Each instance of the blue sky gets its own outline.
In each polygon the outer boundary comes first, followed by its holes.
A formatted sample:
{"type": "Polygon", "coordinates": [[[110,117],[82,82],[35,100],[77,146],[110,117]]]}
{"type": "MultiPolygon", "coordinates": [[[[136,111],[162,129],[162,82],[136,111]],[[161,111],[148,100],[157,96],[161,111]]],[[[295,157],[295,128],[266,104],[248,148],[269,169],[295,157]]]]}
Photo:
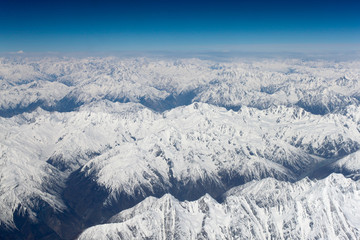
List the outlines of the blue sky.
{"type": "Polygon", "coordinates": [[[181,51],[213,51],[252,50],[333,49],[360,50],[360,1],[339,0],[317,1],[280,0],[274,1],[255,0],[251,1],[186,1],[165,0],[139,1],[135,0],[121,1],[92,0],[84,1],[32,1],[0,0],[0,52],[13,52],[21,50],[28,52],[75,52],[98,51],[156,51],[160,50],[181,51]]]}

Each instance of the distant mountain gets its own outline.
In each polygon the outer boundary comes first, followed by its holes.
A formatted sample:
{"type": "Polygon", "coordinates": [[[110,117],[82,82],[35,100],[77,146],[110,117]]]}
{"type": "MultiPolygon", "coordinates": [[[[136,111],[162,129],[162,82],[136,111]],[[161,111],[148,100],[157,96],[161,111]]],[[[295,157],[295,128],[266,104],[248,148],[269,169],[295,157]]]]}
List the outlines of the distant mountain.
{"type": "Polygon", "coordinates": [[[262,109],[275,105],[299,106],[312,113],[321,114],[338,111],[349,105],[359,105],[360,93],[359,71],[360,67],[360,62],[352,61],[347,62],[325,61],[305,61],[298,59],[262,59],[256,61],[244,60],[235,60],[231,62],[217,62],[194,59],[182,59],[178,60],[138,58],[127,59],[107,58],[45,58],[37,59],[25,58],[11,59],[2,58],[0,62],[1,95],[0,100],[0,115],[7,117],[24,112],[32,111],[39,106],[45,109],[60,111],[72,111],[84,104],[104,99],[116,102],[137,102],[157,111],[162,111],[193,102],[203,102],[234,109],[239,109],[242,105],[262,109]]]}

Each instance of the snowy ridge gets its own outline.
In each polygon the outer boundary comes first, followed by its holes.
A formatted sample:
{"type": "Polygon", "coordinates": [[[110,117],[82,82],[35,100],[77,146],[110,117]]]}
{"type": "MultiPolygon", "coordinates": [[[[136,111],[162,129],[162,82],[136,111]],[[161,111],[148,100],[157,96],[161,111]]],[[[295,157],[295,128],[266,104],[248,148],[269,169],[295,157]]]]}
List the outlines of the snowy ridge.
{"type": "MultiPolygon", "coordinates": [[[[233,178],[241,177],[245,181],[271,176],[280,179],[292,180],[325,159],[312,155],[314,153],[327,156],[337,156],[341,149],[345,154],[358,150],[359,133],[350,134],[351,130],[344,128],[340,131],[336,125],[338,120],[337,116],[325,117],[307,114],[301,109],[291,109],[284,107],[278,107],[260,111],[256,109],[243,108],[238,113],[201,103],[195,103],[186,107],[181,107],[159,115],[148,123],[140,118],[141,126],[148,125],[144,128],[139,126],[136,132],[130,132],[134,140],[122,145],[115,146],[105,154],[95,158],[84,165],[81,171],[86,176],[97,179],[98,184],[102,185],[115,194],[118,190],[133,195],[139,186],[146,185],[151,190],[153,184],[163,182],[160,188],[167,189],[171,188],[172,180],[183,184],[209,180],[220,187],[232,183],[225,183],[233,178]],[[117,175],[120,170],[123,175],[117,175]],[[344,137],[353,136],[353,139],[344,137]]],[[[349,122],[348,124],[355,128],[356,124],[349,122]]],[[[128,130],[134,129],[126,125],[128,130]]]]}
{"type": "Polygon", "coordinates": [[[78,239],[143,239],[147,238],[156,239],[268,239],[313,239],[317,238],[326,239],[358,239],[360,235],[359,213],[360,187],[359,182],[355,182],[340,175],[333,174],[325,179],[318,181],[312,181],[305,179],[295,183],[283,182],[269,178],[249,183],[231,190],[225,195],[224,202],[220,204],[207,195],[193,202],[186,201],[182,202],[167,194],[158,199],[150,197],[139,204],[112,217],[107,224],[99,225],[85,230],[78,239]]]}

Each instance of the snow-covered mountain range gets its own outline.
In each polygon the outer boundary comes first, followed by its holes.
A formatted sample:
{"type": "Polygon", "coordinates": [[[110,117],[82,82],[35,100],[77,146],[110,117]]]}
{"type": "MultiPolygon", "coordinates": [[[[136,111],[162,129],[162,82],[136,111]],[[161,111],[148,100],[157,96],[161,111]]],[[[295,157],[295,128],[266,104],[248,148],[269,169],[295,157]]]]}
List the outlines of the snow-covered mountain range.
{"type": "Polygon", "coordinates": [[[79,239],[290,239],[358,239],[360,223],[359,209],[360,143],[360,61],[306,61],[299,59],[245,59],[222,62],[195,59],[107,58],[1,58],[0,63],[0,221],[0,237],[6,239],[74,239],[82,232],[79,239]]]}

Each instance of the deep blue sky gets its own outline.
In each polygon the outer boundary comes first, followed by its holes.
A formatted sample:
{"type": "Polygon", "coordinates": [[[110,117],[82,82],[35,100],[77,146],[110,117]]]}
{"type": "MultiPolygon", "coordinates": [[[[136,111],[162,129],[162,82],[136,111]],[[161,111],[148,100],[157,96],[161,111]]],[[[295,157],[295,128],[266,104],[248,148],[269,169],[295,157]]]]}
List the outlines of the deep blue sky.
{"type": "Polygon", "coordinates": [[[121,1],[92,0],[84,1],[34,1],[0,0],[0,52],[12,52],[22,50],[26,52],[52,52],[121,51],[185,50],[190,51],[263,50],[271,50],[291,48],[309,48],[318,49],[327,48],[360,49],[360,1],[341,0],[337,1],[330,0],[326,1],[291,0],[267,1],[262,0],[244,1],[187,1],[164,0],[140,1],[135,0],[121,1]]]}

